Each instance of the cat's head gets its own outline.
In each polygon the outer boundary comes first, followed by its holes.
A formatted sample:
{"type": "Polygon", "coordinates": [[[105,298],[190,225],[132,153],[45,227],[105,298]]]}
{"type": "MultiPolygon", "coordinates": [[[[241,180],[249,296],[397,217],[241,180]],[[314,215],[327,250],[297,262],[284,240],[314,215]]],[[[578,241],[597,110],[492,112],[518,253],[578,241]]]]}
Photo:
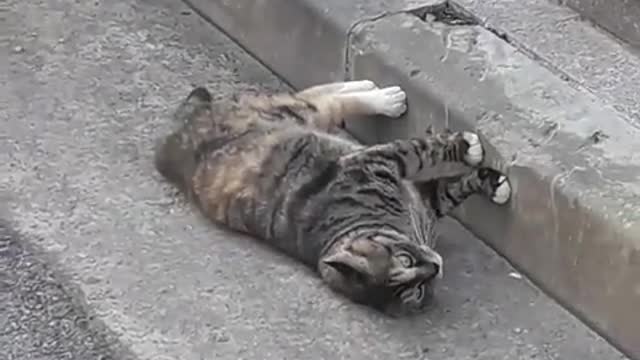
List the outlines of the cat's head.
{"type": "Polygon", "coordinates": [[[321,275],[330,287],[357,302],[366,304],[391,314],[421,312],[430,301],[434,281],[442,276],[443,259],[439,254],[427,246],[421,246],[409,241],[393,241],[384,236],[346,238],[333,245],[320,260],[318,267],[321,275]]]}

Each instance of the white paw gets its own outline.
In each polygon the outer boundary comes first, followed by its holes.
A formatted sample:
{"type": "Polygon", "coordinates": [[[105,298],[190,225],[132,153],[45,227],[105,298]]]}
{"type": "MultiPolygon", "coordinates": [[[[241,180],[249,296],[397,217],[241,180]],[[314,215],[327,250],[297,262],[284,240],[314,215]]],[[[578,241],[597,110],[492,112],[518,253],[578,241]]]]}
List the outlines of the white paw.
{"type": "Polygon", "coordinates": [[[464,140],[468,143],[469,147],[466,154],[464,155],[464,159],[468,165],[473,166],[479,165],[483,160],[484,155],[484,151],[481,143],[477,134],[470,132],[464,132],[463,135],[464,140]]]}
{"type": "Polygon", "coordinates": [[[507,177],[502,174],[498,179],[498,184],[494,191],[494,193],[491,199],[494,203],[501,205],[506,203],[510,198],[512,190],[510,183],[507,177]]]}
{"type": "Polygon", "coordinates": [[[349,81],[342,84],[342,86],[338,92],[341,93],[346,93],[364,91],[368,91],[372,90],[377,89],[377,85],[373,81],[369,80],[359,80],[355,81],[349,81]]]}
{"type": "Polygon", "coordinates": [[[397,118],[407,111],[406,94],[399,86],[393,86],[380,89],[373,90],[368,93],[371,95],[374,105],[378,113],[390,117],[397,118]]]}

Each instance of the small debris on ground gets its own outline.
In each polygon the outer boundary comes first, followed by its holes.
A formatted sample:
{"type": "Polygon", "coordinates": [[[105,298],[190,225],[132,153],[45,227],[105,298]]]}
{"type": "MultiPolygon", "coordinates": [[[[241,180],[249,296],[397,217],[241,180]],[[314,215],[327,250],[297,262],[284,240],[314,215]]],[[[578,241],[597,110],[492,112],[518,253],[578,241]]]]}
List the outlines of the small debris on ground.
{"type": "Polygon", "coordinates": [[[515,279],[522,279],[522,275],[519,273],[515,272],[511,272],[510,274],[509,272],[509,276],[515,279]]]}

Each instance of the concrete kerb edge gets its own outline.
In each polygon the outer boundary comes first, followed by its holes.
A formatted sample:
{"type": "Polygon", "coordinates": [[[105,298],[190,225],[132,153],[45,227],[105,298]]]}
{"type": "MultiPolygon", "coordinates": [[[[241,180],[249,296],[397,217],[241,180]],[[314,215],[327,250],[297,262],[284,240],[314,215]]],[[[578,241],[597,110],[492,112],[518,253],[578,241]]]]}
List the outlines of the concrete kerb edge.
{"type": "MultiPolygon", "coordinates": [[[[597,263],[602,252],[602,257],[616,258],[606,269],[617,275],[625,270],[618,265],[630,263],[622,252],[616,252],[617,248],[611,246],[600,248],[604,242],[598,241],[586,246],[590,250],[584,250],[572,244],[558,248],[550,238],[540,242],[548,248],[541,250],[539,246],[507,244],[504,239],[536,241],[535,236],[540,230],[526,226],[528,212],[510,212],[508,220],[496,220],[502,224],[495,224],[496,219],[505,219],[505,212],[491,207],[486,201],[477,198],[469,200],[453,216],[529,277],[539,286],[611,343],[632,357],[639,353],[633,334],[635,326],[631,326],[616,309],[621,306],[631,310],[629,305],[637,303],[638,295],[627,290],[612,297],[606,298],[608,279],[603,279],[594,271],[571,273],[568,277],[572,251],[583,250],[585,263],[597,263]],[[585,291],[575,286],[577,282],[595,288],[585,291]]],[[[416,111],[430,122],[440,126],[444,116],[454,129],[476,129],[473,110],[463,108],[465,104],[448,103],[453,109],[444,110],[447,114],[438,118],[438,111],[433,111],[432,107],[444,106],[453,96],[433,83],[444,83],[449,79],[431,79],[431,85],[426,85],[412,79],[408,68],[399,65],[398,59],[406,53],[396,55],[399,42],[394,42],[394,51],[386,52],[383,47],[391,43],[363,28],[361,34],[353,32],[350,47],[360,47],[355,53],[361,53],[349,61],[354,64],[360,61],[360,67],[352,65],[350,78],[368,78],[382,84],[400,84],[407,92],[410,104],[414,104],[414,112],[407,114],[413,124],[421,122],[416,117],[416,111]],[[372,51],[363,51],[367,42],[375,44],[372,51]],[[431,102],[430,106],[421,106],[422,101],[431,102]],[[363,38],[359,43],[353,40],[359,36],[363,38]]],[[[538,201],[529,211],[546,210],[547,203],[556,208],[554,218],[547,217],[541,225],[545,228],[559,227],[558,223],[563,221],[576,227],[575,222],[594,224],[594,233],[603,234],[604,241],[632,244],[635,227],[626,232],[614,222],[603,218],[602,209],[578,202],[575,195],[566,192],[567,188],[559,185],[557,180],[566,177],[566,173],[546,170],[508,165],[502,151],[497,150],[489,140],[499,132],[488,130],[490,137],[483,137],[489,151],[490,165],[508,172],[511,179],[528,185],[522,187],[524,192],[542,193],[543,205],[538,201]]],[[[408,126],[404,123],[381,119],[375,132],[354,123],[348,129],[364,142],[381,142],[409,134],[421,133],[420,126],[408,126]]],[[[472,105],[481,105],[490,98],[481,95],[494,93],[468,89],[462,91],[475,94],[484,101],[472,105]]],[[[387,31],[401,28],[401,21],[396,21],[387,31]]],[[[495,35],[491,29],[485,29],[478,23],[479,28],[495,35]]],[[[388,21],[389,16],[375,20],[379,22],[388,21]]],[[[556,233],[572,236],[564,230],[556,233]]],[[[481,133],[484,124],[478,124],[481,133]]],[[[453,67],[453,71],[462,71],[453,67]]],[[[562,241],[565,237],[557,236],[562,241]]]]}
{"type": "Polygon", "coordinates": [[[384,12],[378,15],[364,18],[356,21],[349,27],[346,33],[344,49],[344,81],[348,81],[353,79],[351,68],[352,54],[352,37],[358,32],[360,28],[364,27],[368,24],[382,19],[391,16],[404,13],[412,13],[416,9],[409,9],[407,10],[398,11],[390,12],[384,12]]]}
{"type": "MultiPolygon", "coordinates": [[[[272,73],[277,74],[270,65],[266,63],[249,48],[246,47],[242,41],[235,36],[229,31],[227,27],[222,25],[217,22],[204,10],[193,0],[181,0],[200,17],[213,26],[222,33],[230,39],[231,39],[244,51],[250,55],[261,65],[272,73]]],[[[289,81],[289,80],[283,77],[279,77],[280,80],[289,87],[296,88],[289,81]]]]}
{"type": "Polygon", "coordinates": [[[607,32],[612,36],[618,38],[636,48],[640,48],[640,31],[634,20],[640,12],[640,4],[634,1],[594,1],[572,0],[567,0],[563,3],[578,12],[582,17],[587,19],[592,23],[607,32]]]}
{"type": "MultiPolygon", "coordinates": [[[[342,58],[338,61],[328,62],[311,58],[304,59],[304,70],[313,68],[314,74],[278,64],[279,58],[273,55],[280,51],[263,47],[252,48],[252,44],[256,44],[258,38],[265,36],[263,29],[260,35],[245,35],[250,33],[245,30],[243,36],[230,36],[276,74],[282,77],[295,87],[299,88],[321,82],[320,77],[326,81],[346,80],[366,76],[382,83],[399,83],[404,86],[410,99],[414,98],[423,99],[426,92],[435,98],[435,102],[442,100],[437,90],[421,84],[410,77],[409,70],[398,66],[384,75],[369,73],[361,67],[355,65],[354,42],[355,37],[361,35],[366,27],[394,16],[405,14],[415,15],[415,12],[432,7],[432,3],[427,5],[409,9],[396,11],[382,12],[377,15],[363,17],[356,19],[347,26],[341,24],[342,29],[332,29],[344,36],[342,39],[332,38],[336,43],[320,44],[322,51],[333,50],[334,54],[341,54],[342,58]],[[246,36],[255,37],[247,41],[246,36]]],[[[513,254],[521,250],[514,249],[512,245],[506,244],[501,240],[491,239],[509,234],[506,224],[502,224],[495,230],[490,230],[477,226],[478,221],[470,221],[466,214],[471,213],[475,215],[484,212],[482,219],[493,216],[504,216],[504,212],[494,209],[486,211],[486,202],[474,200],[455,215],[466,226],[481,237],[493,248],[501,254],[509,259],[511,263],[528,275],[541,287],[582,319],[616,346],[626,352],[630,356],[634,356],[633,352],[638,352],[637,345],[632,343],[634,337],[630,335],[625,339],[619,339],[621,331],[624,327],[618,328],[614,325],[603,323],[607,313],[599,309],[592,309],[589,304],[580,303],[580,298],[571,298],[575,294],[563,293],[558,287],[568,280],[560,281],[547,273],[541,275],[538,270],[544,273],[544,269],[536,269],[522,264],[522,258],[531,255],[525,252],[514,258],[513,254]]],[[[218,21],[222,15],[211,14],[201,10],[196,2],[202,3],[207,2],[212,3],[221,2],[218,0],[185,0],[193,8],[227,34],[233,33],[238,26],[246,26],[246,24],[233,24],[223,21],[218,21]]],[[[521,173],[517,176],[529,181],[533,189],[543,187],[548,190],[552,186],[551,179],[530,169],[520,169],[521,173]]],[[[455,122],[463,126],[469,126],[469,116],[473,116],[468,110],[461,108],[456,108],[456,104],[450,104],[453,108],[444,111],[451,112],[455,122]]],[[[329,19],[332,14],[328,11],[319,16],[319,12],[314,13],[319,19],[312,24],[300,20],[289,25],[296,27],[316,26],[321,23],[331,23],[330,27],[337,25],[329,19]]],[[[379,125],[374,129],[365,130],[351,129],[358,138],[364,134],[365,141],[381,141],[379,125]],[[378,134],[372,138],[372,131],[378,134]],[[369,139],[365,138],[368,131],[369,139]]],[[[574,212],[570,199],[575,199],[572,195],[565,196],[562,189],[556,187],[553,192],[558,194],[567,210],[574,212]]],[[[577,213],[582,221],[592,221],[593,213],[581,212],[588,211],[583,205],[577,213]]],[[[608,234],[616,227],[611,228],[608,223],[593,219],[601,224],[605,230],[598,230],[608,234]]],[[[386,54],[378,52],[371,55],[377,61],[384,63],[386,54]]],[[[392,131],[385,133],[383,137],[398,135],[398,130],[394,131],[391,127],[392,131]]],[[[489,141],[490,152],[495,154],[499,152],[489,141]]],[[[554,254],[548,254],[536,255],[541,258],[545,256],[553,258],[554,254]]],[[[433,114],[431,122],[438,122],[437,114],[433,114]]],[[[281,32],[267,35],[272,37],[282,36],[281,32]]],[[[627,235],[621,233],[619,241],[624,241],[627,235]]],[[[305,50],[312,48],[317,44],[307,44],[305,50]]],[[[230,10],[231,16],[243,16],[236,13],[230,10]]],[[[515,229],[520,230],[523,225],[521,222],[515,229]]],[[[290,44],[283,44],[284,52],[290,44]]],[[[538,267],[544,267],[544,263],[539,263],[538,267]]],[[[508,221],[513,221],[512,213],[508,221]]],[[[324,38],[310,40],[328,40],[324,38]]],[[[499,34],[492,34],[500,39],[499,34]]],[[[405,134],[409,129],[404,127],[405,134]]],[[[527,219],[519,219],[525,223],[527,219]]],[[[395,47],[403,44],[394,44],[395,47]]],[[[291,13],[291,7],[287,11],[291,13]]],[[[223,7],[228,5],[218,5],[223,7]]]]}
{"type": "MultiPolygon", "coordinates": [[[[344,81],[352,80],[351,64],[352,50],[352,38],[361,28],[366,27],[366,25],[389,17],[401,14],[415,15],[428,13],[439,7],[445,7],[452,6],[456,8],[456,11],[467,13],[463,8],[448,0],[423,0],[424,4],[405,8],[401,10],[391,11],[384,11],[372,16],[369,16],[358,19],[351,24],[346,32],[344,50],[344,81]]],[[[468,16],[472,16],[471,14],[467,14],[468,16]]]]}

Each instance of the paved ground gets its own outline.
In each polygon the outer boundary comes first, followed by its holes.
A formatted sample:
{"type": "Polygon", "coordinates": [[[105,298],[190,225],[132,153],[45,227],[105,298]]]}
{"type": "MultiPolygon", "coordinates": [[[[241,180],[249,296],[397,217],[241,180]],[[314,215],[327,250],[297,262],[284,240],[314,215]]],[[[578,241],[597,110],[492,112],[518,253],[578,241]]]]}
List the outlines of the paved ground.
{"type": "Polygon", "coordinates": [[[637,89],[640,81],[640,59],[638,50],[620,41],[613,40],[611,34],[587,21],[576,12],[565,6],[580,3],[587,7],[607,7],[608,12],[606,21],[615,27],[623,27],[640,34],[640,27],[633,23],[637,17],[633,15],[640,11],[640,7],[637,1],[622,1],[581,0],[551,1],[529,0],[522,1],[502,0],[458,0],[469,10],[485,20],[495,28],[509,34],[511,43],[539,61],[546,67],[566,80],[598,97],[600,101],[613,109],[631,125],[640,129],[640,103],[637,89]],[[625,16],[616,16],[626,10],[625,16]]]}
{"type": "Polygon", "coordinates": [[[625,358],[525,280],[514,278],[510,266],[454,222],[443,228],[442,250],[447,259],[446,275],[435,308],[427,315],[411,320],[390,320],[331,295],[309,271],[249,239],[217,229],[196,215],[152,169],[150,158],[153,139],[168,130],[167,114],[194,84],[207,84],[216,94],[225,95],[254,86],[271,89],[284,88],[281,83],[236,46],[176,1],[155,0],[71,2],[59,0],[21,2],[8,0],[8,12],[0,13],[7,38],[2,38],[3,70],[0,74],[0,148],[0,216],[8,220],[0,225],[0,360],[9,359],[271,359],[582,359],[604,360],[625,358]]]}

